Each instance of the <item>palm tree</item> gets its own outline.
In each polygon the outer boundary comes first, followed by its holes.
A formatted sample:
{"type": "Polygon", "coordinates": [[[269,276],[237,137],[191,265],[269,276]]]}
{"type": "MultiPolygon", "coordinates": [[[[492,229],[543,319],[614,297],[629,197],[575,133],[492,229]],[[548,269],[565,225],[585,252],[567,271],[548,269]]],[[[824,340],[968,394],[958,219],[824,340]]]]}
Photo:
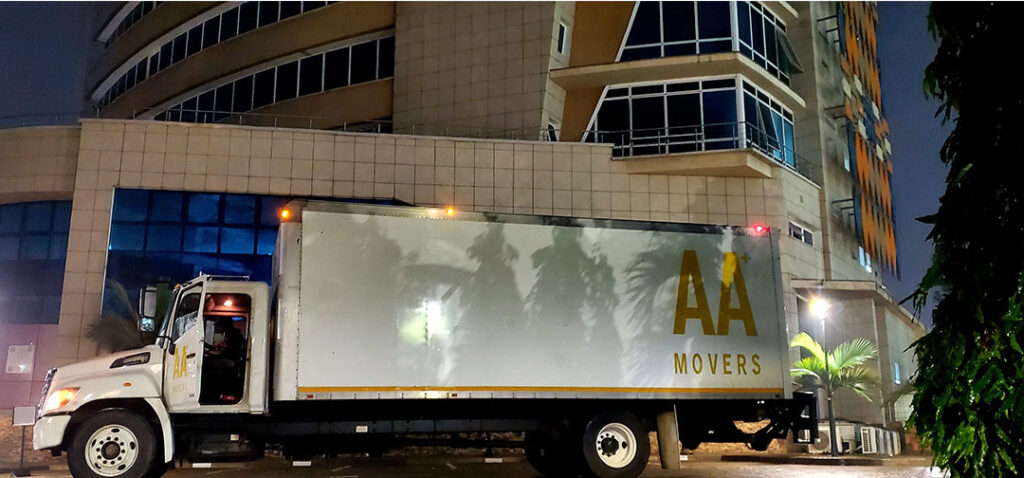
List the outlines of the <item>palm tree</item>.
{"type": "MultiPolygon", "coordinates": [[[[97,344],[98,352],[109,353],[138,348],[154,341],[156,332],[147,333],[141,332],[138,327],[139,315],[125,288],[118,282],[107,279],[105,293],[109,301],[110,307],[92,318],[86,326],[84,336],[97,344]]],[[[171,290],[167,284],[159,284],[157,288],[156,319],[163,317],[163,313],[169,305],[171,290]]]]}
{"type": "Polygon", "coordinates": [[[826,373],[825,354],[822,346],[806,333],[802,332],[792,339],[790,346],[802,348],[811,354],[796,362],[791,370],[791,376],[795,379],[810,377],[813,384],[811,388],[823,388],[828,395],[844,388],[849,388],[866,400],[872,401],[868,393],[879,385],[879,377],[876,371],[862,365],[868,360],[877,358],[877,346],[864,339],[856,339],[840,344],[828,354],[828,373],[826,373]]]}

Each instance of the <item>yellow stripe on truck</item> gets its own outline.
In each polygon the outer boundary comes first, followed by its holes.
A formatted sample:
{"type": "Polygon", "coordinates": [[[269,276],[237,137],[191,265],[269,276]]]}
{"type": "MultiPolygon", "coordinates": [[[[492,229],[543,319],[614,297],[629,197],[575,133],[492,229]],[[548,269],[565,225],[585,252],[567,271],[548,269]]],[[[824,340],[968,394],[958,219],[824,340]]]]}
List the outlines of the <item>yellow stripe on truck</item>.
{"type": "Polygon", "coordinates": [[[782,395],[783,388],[673,388],[651,387],[565,387],[543,386],[463,386],[441,387],[415,386],[359,386],[357,387],[299,387],[299,393],[352,392],[573,392],[606,393],[675,393],[690,394],[713,393],[768,394],[782,395]]]}

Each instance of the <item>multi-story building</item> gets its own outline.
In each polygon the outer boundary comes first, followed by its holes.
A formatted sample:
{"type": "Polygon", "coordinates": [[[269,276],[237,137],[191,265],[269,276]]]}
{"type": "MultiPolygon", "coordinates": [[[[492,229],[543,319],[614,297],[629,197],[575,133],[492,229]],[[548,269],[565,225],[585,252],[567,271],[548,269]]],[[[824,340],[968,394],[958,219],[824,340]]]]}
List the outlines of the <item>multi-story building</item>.
{"type": "MultiPolygon", "coordinates": [[[[126,315],[140,288],[158,281],[184,281],[200,271],[269,278],[278,207],[289,198],[327,198],[453,207],[464,210],[735,225],[766,224],[779,233],[787,324],[791,335],[803,329],[820,338],[821,325],[805,313],[807,299],[820,294],[836,303],[828,320],[826,343],[864,336],[881,346],[876,366],[888,391],[916,369],[907,347],[924,330],[886,294],[877,271],[897,269],[889,179],[892,173],[887,125],[881,115],[872,3],[727,2],[569,3],[130,2],[96,6],[84,96],[90,112],[73,125],[0,129],[0,345],[34,345],[32,370],[8,367],[0,379],[0,407],[33,402],[46,368],[95,355],[98,346],[86,337],[92,319],[101,313],[126,315]]],[[[877,424],[902,419],[906,411],[841,395],[836,406],[840,417],[877,424]]]]}

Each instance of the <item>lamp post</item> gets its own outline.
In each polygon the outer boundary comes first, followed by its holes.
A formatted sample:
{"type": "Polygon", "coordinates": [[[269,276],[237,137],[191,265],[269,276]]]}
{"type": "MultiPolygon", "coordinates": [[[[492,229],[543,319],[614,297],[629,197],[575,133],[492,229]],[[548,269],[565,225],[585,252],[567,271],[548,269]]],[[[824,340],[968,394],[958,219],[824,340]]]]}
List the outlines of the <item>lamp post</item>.
{"type": "Polygon", "coordinates": [[[831,373],[825,341],[826,328],[825,323],[827,317],[827,313],[831,306],[827,300],[821,297],[814,297],[809,304],[812,314],[820,317],[822,329],[822,338],[821,336],[822,347],[825,357],[825,368],[826,376],[823,384],[826,392],[829,423],[831,454],[833,457],[838,456],[838,451],[836,427],[833,404],[831,377],[831,373]]]}

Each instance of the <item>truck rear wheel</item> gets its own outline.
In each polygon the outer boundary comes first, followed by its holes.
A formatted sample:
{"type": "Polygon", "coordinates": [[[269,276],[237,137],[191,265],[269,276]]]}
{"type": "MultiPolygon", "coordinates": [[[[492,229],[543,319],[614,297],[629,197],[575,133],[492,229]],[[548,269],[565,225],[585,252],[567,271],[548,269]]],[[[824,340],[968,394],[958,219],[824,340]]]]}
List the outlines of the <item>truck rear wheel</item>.
{"type": "Polygon", "coordinates": [[[124,409],[108,409],[97,413],[78,426],[68,453],[68,465],[72,475],[78,478],[146,478],[157,463],[157,442],[155,434],[149,423],[137,414],[124,409]]]}
{"type": "Polygon", "coordinates": [[[588,422],[584,430],[582,441],[584,458],[589,471],[600,478],[635,478],[643,472],[649,460],[650,448],[647,428],[641,420],[628,411],[606,411],[597,415],[588,422]]]}

